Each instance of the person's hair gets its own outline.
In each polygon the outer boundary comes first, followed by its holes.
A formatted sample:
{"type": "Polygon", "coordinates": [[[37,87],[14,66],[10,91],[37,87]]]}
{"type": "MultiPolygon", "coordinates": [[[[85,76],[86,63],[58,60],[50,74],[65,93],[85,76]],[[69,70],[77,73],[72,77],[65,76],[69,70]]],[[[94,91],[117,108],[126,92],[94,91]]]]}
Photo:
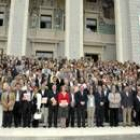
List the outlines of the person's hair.
{"type": "Polygon", "coordinates": [[[115,89],[115,92],[118,92],[119,90],[119,89],[118,85],[112,84],[111,88],[111,92],[114,86],[115,89]]]}
{"type": "Polygon", "coordinates": [[[9,85],[7,82],[4,82],[2,86],[2,90],[3,88],[4,92],[9,85]]]}

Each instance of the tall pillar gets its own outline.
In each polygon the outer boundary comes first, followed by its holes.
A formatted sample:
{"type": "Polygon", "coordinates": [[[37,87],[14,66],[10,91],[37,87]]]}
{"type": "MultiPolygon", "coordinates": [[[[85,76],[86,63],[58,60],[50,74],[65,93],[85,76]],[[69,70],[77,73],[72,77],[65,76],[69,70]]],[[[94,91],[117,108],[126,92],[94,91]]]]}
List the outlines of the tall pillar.
{"type": "Polygon", "coordinates": [[[66,24],[65,47],[65,56],[68,58],[73,59],[77,59],[83,56],[83,0],[66,0],[66,24]]]}
{"type": "Polygon", "coordinates": [[[17,56],[26,55],[26,49],[27,37],[28,21],[28,12],[29,4],[29,0],[11,0],[10,15],[9,29],[8,34],[8,39],[7,54],[9,55],[13,55],[17,56]]]}
{"type": "Polygon", "coordinates": [[[140,14],[140,0],[128,0],[129,2],[129,10],[130,26],[130,31],[131,39],[132,55],[132,61],[133,61],[140,64],[140,20],[139,22],[140,14]]]}
{"type": "Polygon", "coordinates": [[[129,11],[128,0],[114,0],[115,14],[116,36],[116,46],[117,60],[121,62],[124,62],[132,59],[131,50],[132,52],[131,48],[131,44],[130,29],[129,15],[129,11]]]}

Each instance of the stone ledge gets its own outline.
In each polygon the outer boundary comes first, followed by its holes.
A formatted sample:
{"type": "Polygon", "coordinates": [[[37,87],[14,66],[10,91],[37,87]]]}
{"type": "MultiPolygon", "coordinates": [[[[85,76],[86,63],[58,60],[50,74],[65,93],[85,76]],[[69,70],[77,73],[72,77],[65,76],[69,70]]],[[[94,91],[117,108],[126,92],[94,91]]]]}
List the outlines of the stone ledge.
{"type": "Polygon", "coordinates": [[[9,128],[1,128],[0,131],[0,137],[34,137],[52,137],[50,138],[58,137],[56,138],[65,137],[86,137],[103,136],[120,136],[135,135],[139,135],[140,138],[140,128],[138,127],[120,127],[116,128],[106,127],[104,128],[64,128],[35,128],[37,129],[31,128],[13,128],[7,129],[9,128]]]}

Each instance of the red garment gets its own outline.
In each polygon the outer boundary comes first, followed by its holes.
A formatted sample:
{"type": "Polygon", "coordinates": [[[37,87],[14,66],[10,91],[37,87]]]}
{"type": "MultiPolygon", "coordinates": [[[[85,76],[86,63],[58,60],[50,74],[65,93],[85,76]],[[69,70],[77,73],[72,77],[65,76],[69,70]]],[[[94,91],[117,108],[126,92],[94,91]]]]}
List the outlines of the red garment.
{"type": "Polygon", "coordinates": [[[68,93],[67,92],[64,96],[61,92],[58,94],[58,103],[61,103],[61,101],[67,101],[68,105],[70,102],[70,98],[68,93]]]}

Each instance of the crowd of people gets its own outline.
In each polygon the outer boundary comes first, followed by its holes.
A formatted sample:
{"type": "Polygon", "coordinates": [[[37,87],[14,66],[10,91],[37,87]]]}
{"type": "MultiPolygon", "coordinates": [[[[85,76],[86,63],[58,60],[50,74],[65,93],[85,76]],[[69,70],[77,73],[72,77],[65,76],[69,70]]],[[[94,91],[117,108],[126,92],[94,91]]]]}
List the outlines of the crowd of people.
{"type": "Polygon", "coordinates": [[[95,62],[91,59],[82,58],[78,60],[69,60],[66,58],[51,59],[30,57],[32,58],[22,57],[21,58],[10,56],[5,56],[2,61],[0,67],[0,92],[1,98],[0,102],[2,107],[2,127],[50,127],[96,127],[102,127],[106,124],[108,124],[112,127],[116,127],[120,125],[127,126],[140,126],[140,67],[138,64],[130,62],[120,63],[116,61],[100,61],[95,62]]]}

